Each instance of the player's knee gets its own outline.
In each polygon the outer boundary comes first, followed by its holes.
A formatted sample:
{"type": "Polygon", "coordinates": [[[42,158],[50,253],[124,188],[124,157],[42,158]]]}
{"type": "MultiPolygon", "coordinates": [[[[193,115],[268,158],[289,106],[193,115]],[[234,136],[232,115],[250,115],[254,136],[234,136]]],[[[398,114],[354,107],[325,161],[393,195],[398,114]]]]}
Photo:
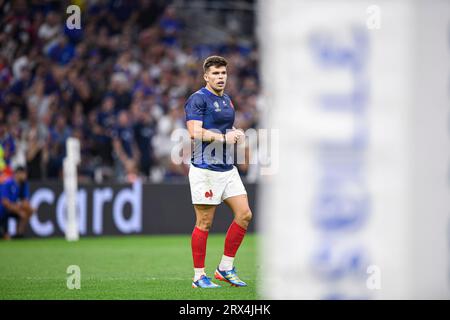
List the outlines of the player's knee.
{"type": "Polygon", "coordinates": [[[212,221],[209,219],[204,218],[202,219],[198,219],[196,225],[199,229],[206,231],[209,231],[212,225],[212,221]]]}
{"type": "Polygon", "coordinates": [[[249,223],[251,221],[252,217],[252,213],[250,209],[250,208],[245,209],[247,210],[242,211],[239,215],[240,220],[241,220],[246,223],[249,223]]]}
{"type": "Polygon", "coordinates": [[[210,222],[198,222],[196,226],[201,230],[205,231],[209,231],[211,227],[212,223],[210,222]]]}

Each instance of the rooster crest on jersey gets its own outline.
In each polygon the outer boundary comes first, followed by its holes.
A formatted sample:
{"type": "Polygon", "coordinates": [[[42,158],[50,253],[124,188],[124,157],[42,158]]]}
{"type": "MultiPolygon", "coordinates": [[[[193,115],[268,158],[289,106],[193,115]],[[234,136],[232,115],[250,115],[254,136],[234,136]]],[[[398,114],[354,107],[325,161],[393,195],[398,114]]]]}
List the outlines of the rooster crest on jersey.
{"type": "Polygon", "coordinates": [[[208,198],[212,199],[213,195],[213,193],[211,189],[209,191],[205,192],[205,197],[208,198]]]}

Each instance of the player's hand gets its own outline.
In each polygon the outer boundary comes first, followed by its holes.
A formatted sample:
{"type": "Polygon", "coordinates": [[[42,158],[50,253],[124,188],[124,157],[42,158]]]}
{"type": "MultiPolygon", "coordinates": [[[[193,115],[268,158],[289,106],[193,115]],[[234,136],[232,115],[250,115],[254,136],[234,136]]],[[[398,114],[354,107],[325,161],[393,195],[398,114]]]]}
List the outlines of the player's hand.
{"type": "Polygon", "coordinates": [[[245,141],[245,134],[243,130],[241,129],[236,129],[237,133],[238,133],[237,142],[237,143],[241,143],[245,141]]]}
{"type": "Polygon", "coordinates": [[[232,131],[228,131],[225,136],[226,142],[228,144],[234,144],[238,142],[243,136],[245,136],[243,132],[239,130],[234,130],[232,131]]]}

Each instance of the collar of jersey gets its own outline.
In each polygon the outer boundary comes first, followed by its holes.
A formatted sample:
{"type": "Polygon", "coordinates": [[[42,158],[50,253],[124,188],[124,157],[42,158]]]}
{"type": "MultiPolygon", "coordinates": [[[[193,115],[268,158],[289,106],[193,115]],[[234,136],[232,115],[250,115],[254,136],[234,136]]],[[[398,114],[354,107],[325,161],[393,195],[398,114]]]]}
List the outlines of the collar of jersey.
{"type": "Polygon", "coordinates": [[[223,99],[225,95],[225,93],[221,96],[219,96],[215,94],[210,91],[205,87],[204,88],[203,86],[202,91],[205,92],[210,95],[214,97],[222,98],[223,99]]]}

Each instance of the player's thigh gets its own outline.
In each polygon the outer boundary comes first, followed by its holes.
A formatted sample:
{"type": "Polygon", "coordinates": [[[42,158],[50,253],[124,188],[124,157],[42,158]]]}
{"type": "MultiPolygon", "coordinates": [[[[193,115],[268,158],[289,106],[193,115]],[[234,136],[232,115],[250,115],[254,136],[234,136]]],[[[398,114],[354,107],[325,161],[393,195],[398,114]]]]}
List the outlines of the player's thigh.
{"type": "Polygon", "coordinates": [[[226,183],[225,188],[222,194],[222,201],[224,201],[229,198],[237,196],[246,195],[247,195],[247,192],[236,167],[234,167],[228,174],[227,180],[226,183]]]}
{"type": "Polygon", "coordinates": [[[194,208],[196,216],[197,226],[199,225],[203,225],[210,226],[212,223],[215,214],[216,208],[218,206],[214,205],[198,204],[194,204],[194,208]]]}
{"type": "Polygon", "coordinates": [[[215,172],[205,169],[197,168],[191,165],[189,172],[189,180],[191,192],[191,197],[193,205],[218,205],[221,203],[221,199],[225,185],[223,181],[221,172],[215,172]]]}
{"type": "Polygon", "coordinates": [[[232,196],[225,199],[224,201],[230,208],[233,212],[236,218],[239,218],[250,221],[252,217],[252,213],[249,204],[247,194],[242,194],[240,195],[232,196]]]}

